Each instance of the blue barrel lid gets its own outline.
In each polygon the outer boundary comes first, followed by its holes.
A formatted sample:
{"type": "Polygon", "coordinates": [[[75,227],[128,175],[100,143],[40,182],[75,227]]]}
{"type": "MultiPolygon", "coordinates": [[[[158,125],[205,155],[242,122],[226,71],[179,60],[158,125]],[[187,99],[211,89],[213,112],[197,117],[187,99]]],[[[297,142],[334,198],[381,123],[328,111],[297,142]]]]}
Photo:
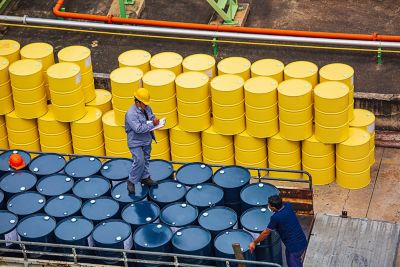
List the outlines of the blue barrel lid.
{"type": "Polygon", "coordinates": [[[183,203],[172,203],[164,207],[161,212],[160,216],[160,220],[167,225],[173,227],[181,227],[186,226],[192,224],[196,220],[198,216],[198,212],[197,208],[191,205],[181,202],[183,203]]]}
{"type": "Polygon", "coordinates": [[[81,209],[81,212],[84,217],[90,220],[98,221],[105,220],[111,218],[117,214],[119,210],[119,203],[111,198],[112,197],[101,197],[95,199],[87,200],[83,205],[81,209]]]}
{"type": "Polygon", "coordinates": [[[153,186],[150,188],[149,195],[151,199],[157,202],[162,203],[169,203],[177,201],[184,197],[186,193],[186,187],[184,186],[180,183],[176,181],[172,180],[164,180],[166,181],[161,181],[157,186],[153,186]]]}
{"type": "Polygon", "coordinates": [[[102,168],[101,169],[101,175],[102,175],[107,178],[114,181],[118,181],[123,180],[128,178],[131,166],[133,161],[131,159],[121,158],[117,158],[119,159],[114,159],[110,160],[103,164],[102,168]]]}
{"type": "Polygon", "coordinates": [[[29,216],[23,218],[19,223],[17,227],[17,232],[20,237],[30,239],[42,237],[46,236],[51,233],[55,229],[56,225],[55,219],[48,215],[39,213],[40,214],[33,214],[29,216]]]}
{"type": "Polygon", "coordinates": [[[167,226],[163,224],[151,223],[153,224],[148,224],[140,226],[134,233],[134,239],[135,247],[138,245],[144,248],[157,248],[163,246],[169,242],[172,237],[172,233],[171,229],[167,226]]]}
{"type": "Polygon", "coordinates": [[[9,150],[0,154],[0,171],[4,171],[3,172],[12,170],[9,165],[9,158],[11,154],[19,154],[23,159],[26,166],[30,163],[31,159],[31,158],[30,154],[22,150],[9,150]]]}
{"type": "Polygon", "coordinates": [[[47,214],[56,218],[68,217],[69,216],[73,215],[80,210],[82,203],[82,201],[77,197],[73,195],[61,195],[59,196],[55,196],[48,200],[44,208],[44,210],[47,214]]]}
{"type": "Polygon", "coordinates": [[[272,184],[259,182],[260,183],[255,183],[245,186],[241,191],[240,196],[242,201],[252,206],[266,206],[268,203],[268,198],[273,195],[279,195],[279,190],[273,185],[272,184]]]}
{"type": "Polygon", "coordinates": [[[112,196],[116,201],[124,203],[128,203],[140,201],[146,197],[149,191],[148,187],[142,184],[138,183],[135,184],[135,194],[129,194],[128,190],[127,189],[127,182],[123,182],[116,185],[112,188],[112,193],[111,191],[112,196]]]}
{"type": "Polygon", "coordinates": [[[263,208],[259,207],[255,207],[249,209],[243,213],[240,219],[241,224],[243,228],[251,232],[259,233],[263,231],[268,226],[271,217],[274,213],[267,208],[263,207],[263,208]]]}
{"type": "Polygon", "coordinates": [[[207,184],[201,184],[191,188],[187,193],[186,195],[186,199],[189,204],[200,207],[210,207],[214,206],[218,203],[223,200],[224,194],[223,190],[219,186],[209,183],[205,183],[207,184]]]}
{"type": "Polygon", "coordinates": [[[22,170],[18,171],[8,172],[1,177],[0,183],[0,187],[3,191],[8,193],[13,194],[21,192],[28,191],[34,187],[37,181],[37,180],[36,176],[28,171],[22,170]]]}
{"type": "Polygon", "coordinates": [[[68,161],[64,169],[65,173],[72,177],[77,178],[83,178],[97,174],[100,170],[102,165],[100,160],[98,158],[89,156],[81,156],[68,161]]]}
{"type": "Polygon", "coordinates": [[[66,160],[61,155],[53,153],[49,153],[47,154],[43,154],[39,156],[32,160],[29,166],[29,170],[33,173],[41,176],[54,174],[59,172],[64,168],[66,164],[66,160]]]}
{"type": "Polygon", "coordinates": [[[219,206],[209,208],[203,211],[200,215],[198,219],[199,225],[208,230],[215,231],[221,231],[230,228],[234,227],[237,223],[238,218],[236,212],[232,209],[227,207],[219,206]]]}
{"type": "Polygon", "coordinates": [[[223,253],[230,255],[234,255],[232,244],[237,243],[239,243],[242,250],[242,252],[244,252],[248,251],[248,245],[254,240],[251,234],[243,230],[239,229],[230,229],[221,233],[215,238],[214,245],[216,249],[217,250],[223,253]]]}
{"type": "Polygon", "coordinates": [[[125,206],[121,214],[122,219],[126,222],[133,225],[141,225],[151,223],[158,219],[160,213],[160,209],[157,204],[150,201],[139,201],[125,206]]]}
{"type": "Polygon", "coordinates": [[[116,244],[122,242],[128,238],[129,238],[132,232],[130,225],[121,220],[111,219],[103,222],[97,225],[93,231],[92,236],[95,241],[102,244],[109,245],[116,244]]]}
{"type": "Polygon", "coordinates": [[[64,219],[58,223],[55,229],[55,234],[58,239],[71,242],[83,239],[88,237],[92,232],[94,227],[91,221],[82,217],[70,217],[64,219]]]}
{"type": "Polygon", "coordinates": [[[155,181],[161,181],[171,177],[170,176],[173,174],[173,167],[171,163],[167,161],[163,160],[156,159],[154,160],[150,160],[149,163],[149,169],[150,177],[155,181]]]}
{"type": "Polygon", "coordinates": [[[229,166],[221,168],[214,174],[213,178],[213,182],[223,188],[236,188],[241,187],[247,184],[250,180],[250,172],[246,169],[242,167],[238,166],[229,166]]]}
{"type": "Polygon", "coordinates": [[[21,216],[29,215],[35,213],[39,211],[45,206],[46,202],[46,198],[42,195],[36,192],[28,191],[30,192],[27,192],[19,193],[11,197],[8,202],[7,205],[8,210],[12,212],[17,215],[23,215],[21,216]]]}
{"type": "Polygon", "coordinates": [[[0,210],[0,234],[6,234],[13,230],[17,225],[18,223],[18,217],[14,214],[9,211],[4,210],[0,210]]]}
{"type": "Polygon", "coordinates": [[[36,186],[36,190],[40,193],[46,196],[55,196],[63,194],[70,191],[74,185],[74,179],[64,174],[63,174],[57,173],[59,174],[54,174],[47,176],[42,177],[38,182],[36,186]]]}
{"type": "Polygon", "coordinates": [[[89,199],[96,198],[102,196],[108,192],[110,192],[109,191],[111,187],[110,182],[105,178],[101,176],[97,175],[92,175],[94,176],[87,177],[82,179],[75,183],[74,187],[72,189],[73,193],[77,196],[83,199],[89,199]]]}
{"type": "Polygon", "coordinates": [[[186,164],[184,165],[179,168],[176,174],[176,180],[188,186],[191,186],[204,183],[212,179],[213,173],[212,168],[208,165],[203,163],[195,162],[196,163],[192,163],[186,164]]]}
{"type": "Polygon", "coordinates": [[[211,235],[209,231],[199,226],[188,226],[181,229],[174,234],[172,238],[172,246],[182,251],[194,251],[202,249],[210,244],[211,240],[211,235]]]}

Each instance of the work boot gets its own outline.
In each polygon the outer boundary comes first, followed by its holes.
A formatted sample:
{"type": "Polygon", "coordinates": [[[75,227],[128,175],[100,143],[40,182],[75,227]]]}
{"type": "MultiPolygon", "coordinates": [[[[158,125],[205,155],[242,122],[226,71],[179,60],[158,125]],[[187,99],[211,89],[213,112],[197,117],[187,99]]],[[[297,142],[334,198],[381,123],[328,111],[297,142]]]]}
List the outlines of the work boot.
{"type": "Polygon", "coordinates": [[[141,182],[145,185],[149,187],[157,185],[157,182],[153,180],[149,177],[148,178],[142,179],[141,182]]]}
{"type": "Polygon", "coordinates": [[[135,186],[132,182],[128,180],[127,183],[127,189],[129,194],[135,194],[135,186]]]}

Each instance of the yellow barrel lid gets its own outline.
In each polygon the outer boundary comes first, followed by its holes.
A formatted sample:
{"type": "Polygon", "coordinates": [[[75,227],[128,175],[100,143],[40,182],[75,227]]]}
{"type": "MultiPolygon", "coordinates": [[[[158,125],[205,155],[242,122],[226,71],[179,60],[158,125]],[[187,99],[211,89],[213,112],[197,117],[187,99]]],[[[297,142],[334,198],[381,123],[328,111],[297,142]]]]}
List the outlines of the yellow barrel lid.
{"type": "Polygon", "coordinates": [[[284,68],[284,64],[280,61],[275,59],[262,59],[253,63],[251,67],[251,71],[261,76],[269,76],[277,74],[283,72],[284,68]]]}
{"type": "Polygon", "coordinates": [[[96,89],[95,92],[96,96],[95,99],[85,105],[100,105],[106,103],[112,99],[112,94],[108,90],[102,89],[96,89]]]}
{"type": "Polygon", "coordinates": [[[8,69],[9,63],[9,62],[7,58],[3,57],[0,56],[0,71],[2,71],[6,69],[7,67],[8,69]]]}
{"type": "Polygon", "coordinates": [[[53,48],[50,44],[42,42],[37,42],[39,43],[32,43],[27,45],[23,47],[20,51],[21,56],[25,58],[36,59],[40,59],[48,56],[48,55],[52,54],[54,49],[53,48]]]}
{"type": "Polygon", "coordinates": [[[243,57],[229,57],[220,61],[217,66],[218,70],[220,70],[226,74],[234,74],[243,72],[249,69],[251,65],[251,62],[247,59],[243,57]]]}
{"type": "Polygon", "coordinates": [[[354,69],[350,66],[346,64],[340,63],[331,63],[333,64],[329,64],[322,67],[319,72],[321,76],[328,80],[337,81],[350,78],[354,75],[354,69]]]}
{"type": "Polygon", "coordinates": [[[87,124],[96,121],[102,117],[102,113],[100,109],[95,107],[87,106],[85,108],[87,112],[85,116],[82,118],[76,121],[72,122],[74,124],[87,124]]]}
{"type": "Polygon", "coordinates": [[[212,134],[217,134],[217,132],[215,130],[213,125],[210,126],[210,127],[203,131],[203,133],[212,134]]]}
{"type": "Polygon", "coordinates": [[[301,78],[308,77],[318,72],[318,66],[315,64],[311,62],[307,61],[296,61],[291,63],[290,63],[284,68],[284,72],[288,75],[293,78],[301,78]]]}
{"type": "Polygon", "coordinates": [[[340,98],[345,96],[349,93],[349,89],[347,85],[341,82],[329,81],[328,82],[324,82],[317,85],[314,89],[314,94],[319,97],[327,99],[335,99],[340,98]]]}
{"type": "Polygon", "coordinates": [[[11,40],[0,40],[0,56],[10,55],[11,54],[16,52],[20,49],[20,45],[17,41],[11,40]]]}
{"type": "Polygon", "coordinates": [[[144,82],[152,86],[161,86],[172,83],[175,79],[176,77],[175,73],[169,70],[163,69],[157,69],[147,72],[143,77],[143,82],[144,82]]]}
{"type": "Polygon", "coordinates": [[[212,79],[211,84],[212,88],[219,91],[232,91],[237,90],[244,86],[244,79],[241,77],[237,75],[228,74],[224,74],[216,77],[212,79]]]}
{"type": "Polygon", "coordinates": [[[110,75],[110,79],[115,82],[123,84],[136,82],[137,81],[143,78],[143,72],[141,69],[134,67],[121,67],[112,71],[110,75]]]}
{"type": "Polygon", "coordinates": [[[80,72],[80,68],[77,64],[73,63],[64,62],[62,63],[58,63],[51,66],[47,69],[47,75],[55,79],[64,79],[73,77],[79,74],[80,72]]]}
{"type": "Polygon", "coordinates": [[[201,87],[205,85],[209,82],[209,78],[206,74],[201,72],[189,71],[178,75],[175,81],[178,86],[185,88],[196,88],[201,87]]]}
{"type": "Polygon", "coordinates": [[[291,80],[286,80],[279,84],[278,88],[278,92],[283,95],[288,96],[294,96],[292,97],[298,96],[302,96],[307,94],[311,92],[312,88],[312,87],[311,83],[305,80],[299,79],[289,79],[291,80]]]}
{"type": "Polygon", "coordinates": [[[163,52],[155,55],[151,58],[150,63],[153,66],[157,68],[163,69],[172,68],[176,66],[181,64],[183,60],[183,57],[177,53],[173,52],[163,52]]]}
{"type": "MultiPolygon", "coordinates": [[[[283,140],[287,140],[283,138],[280,134],[280,132],[279,132],[274,135],[268,138],[270,139],[283,140]]],[[[290,140],[289,142],[291,142],[290,140]]]]}
{"type": "Polygon", "coordinates": [[[259,77],[254,77],[247,80],[244,85],[244,89],[249,92],[256,94],[263,94],[271,92],[277,89],[278,85],[277,81],[273,79],[268,77],[258,76],[259,77]]]}
{"type": "Polygon", "coordinates": [[[22,76],[31,75],[42,71],[42,64],[39,62],[34,60],[28,59],[23,59],[21,60],[16,61],[10,65],[9,70],[10,73],[18,76],[22,76]]]}
{"type": "Polygon", "coordinates": [[[312,133],[314,134],[305,140],[303,141],[314,143],[322,143],[315,137],[315,133],[312,133]]]}
{"type": "Polygon", "coordinates": [[[214,64],[215,66],[216,60],[212,56],[205,54],[196,54],[188,56],[184,59],[182,63],[185,68],[195,71],[202,71],[211,68],[214,64]]]}
{"type": "Polygon", "coordinates": [[[58,52],[58,56],[59,60],[69,62],[74,62],[84,60],[91,55],[91,53],[90,49],[84,46],[69,46],[62,49],[58,52]]]}
{"type": "Polygon", "coordinates": [[[115,127],[119,126],[116,122],[115,118],[115,114],[114,110],[111,110],[107,112],[102,116],[102,122],[107,125],[111,126],[115,126],[115,127]]]}
{"type": "Polygon", "coordinates": [[[371,112],[367,110],[361,109],[354,109],[354,117],[352,121],[350,121],[349,126],[354,127],[362,127],[370,125],[375,122],[375,115],[371,112]]]}
{"type": "Polygon", "coordinates": [[[148,52],[144,50],[128,50],[119,55],[118,60],[121,63],[128,66],[136,66],[141,65],[151,60],[151,54],[148,52]]]}
{"type": "Polygon", "coordinates": [[[56,121],[56,119],[53,112],[53,107],[50,103],[50,105],[48,105],[48,110],[46,114],[38,118],[38,120],[46,121],[50,122],[48,121],[56,121]]]}
{"type": "Polygon", "coordinates": [[[338,145],[353,146],[357,146],[369,143],[370,139],[370,134],[366,131],[362,129],[358,128],[349,128],[349,138],[343,142],[338,145]]]}
{"type": "Polygon", "coordinates": [[[9,113],[5,114],[6,119],[8,117],[14,119],[19,119],[29,121],[34,121],[34,119],[24,119],[18,116],[17,115],[14,109],[13,111],[12,111],[9,113]]]}

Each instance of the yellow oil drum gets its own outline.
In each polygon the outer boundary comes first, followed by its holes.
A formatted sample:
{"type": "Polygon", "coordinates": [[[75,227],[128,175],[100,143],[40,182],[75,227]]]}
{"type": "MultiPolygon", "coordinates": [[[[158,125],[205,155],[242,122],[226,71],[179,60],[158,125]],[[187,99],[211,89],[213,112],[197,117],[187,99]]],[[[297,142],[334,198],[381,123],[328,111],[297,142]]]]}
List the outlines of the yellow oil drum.
{"type": "Polygon", "coordinates": [[[136,67],[142,70],[143,73],[150,71],[150,66],[151,54],[148,52],[144,50],[128,50],[119,55],[118,59],[119,65],[119,67],[136,67]]]}
{"type": "Polygon", "coordinates": [[[92,70],[91,52],[90,49],[84,46],[69,46],[62,49],[58,52],[58,58],[60,63],[64,62],[68,62],[77,64],[80,68],[80,70],[82,74],[92,70]]]}
{"type": "Polygon", "coordinates": [[[169,133],[170,137],[171,152],[172,156],[184,157],[188,158],[197,156],[199,154],[201,155],[202,148],[201,139],[201,134],[198,132],[187,132],[181,129],[179,125],[174,126],[176,127],[171,128],[169,133]]]}
{"type": "Polygon", "coordinates": [[[216,70],[215,66],[216,64],[216,60],[212,56],[205,54],[194,54],[185,58],[182,63],[183,68],[183,72],[188,72],[192,71],[201,72],[205,73],[209,78],[214,78],[216,75],[216,70]]]}
{"type": "MultiPolygon", "coordinates": [[[[290,79],[292,80],[287,80],[278,85],[278,100],[279,106],[284,108],[288,110],[293,110],[302,111],[308,109],[312,103],[312,87],[309,81],[298,79],[290,79]]],[[[309,118],[304,119],[308,120],[309,118]]]]}
{"type": "Polygon", "coordinates": [[[118,68],[111,72],[110,77],[111,82],[112,94],[121,97],[134,97],[134,92],[139,88],[143,86],[142,80],[143,76],[143,72],[139,68],[129,67],[122,67],[118,68]]]}
{"type": "Polygon", "coordinates": [[[48,147],[45,145],[41,144],[41,148],[43,152],[55,153],[59,153],[70,154],[74,153],[73,150],[72,145],[72,141],[65,143],[61,146],[57,147],[48,147]]]}
{"type": "Polygon", "coordinates": [[[85,155],[98,156],[105,156],[105,154],[104,143],[93,149],[83,149],[77,148],[75,145],[73,148],[75,154],[85,155]]]}
{"type": "Polygon", "coordinates": [[[0,57],[0,111],[0,115],[2,115],[6,114],[10,112],[14,109],[14,106],[12,94],[11,85],[9,77],[9,70],[8,72],[9,65],[9,61],[4,57],[0,57]]]}
{"type": "Polygon", "coordinates": [[[332,113],[327,113],[319,110],[315,108],[315,121],[317,121],[325,126],[330,127],[334,127],[338,125],[343,125],[347,123],[348,123],[349,118],[348,113],[348,106],[347,108],[340,112],[332,113]]]}
{"type": "MultiPolygon", "coordinates": [[[[50,93],[54,92],[59,93],[69,93],[82,86],[81,82],[81,78],[80,69],[78,65],[73,63],[57,63],[48,68],[47,72],[49,85],[50,93]]],[[[83,97],[83,91],[82,93],[82,99],[83,97]]]]}
{"type": "Polygon", "coordinates": [[[375,149],[375,115],[371,112],[367,110],[361,109],[354,109],[354,113],[353,120],[351,120],[349,126],[351,127],[363,129],[369,133],[371,138],[370,139],[370,163],[372,166],[375,161],[375,157],[374,153],[375,149]]]}
{"type": "Polygon", "coordinates": [[[115,107],[115,105],[113,102],[113,110],[115,114],[115,118],[116,122],[118,125],[123,127],[125,124],[125,116],[127,111],[126,110],[122,110],[115,107]]]}
{"type": "Polygon", "coordinates": [[[37,120],[41,146],[42,151],[51,152],[58,152],[69,151],[72,153],[71,137],[70,130],[70,124],[65,122],[61,122],[57,121],[54,115],[53,110],[53,106],[49,104],[48,108],[48,112],[37,120]],[[69,146],[67,145],[69,142],[69,146]]]}
{"type": "Polygon", "coordinates": [[[274,59],[262,59],[253,63],[251,67],[251,77],[253,77],[262,76],[271,78],[275,80],[279,83],[283,81],[284,75],[283,76],[284,69],[284,65],[281,61],[274,59]]]}
{"type": "MultiPolygon", "coordinates": [[[[9,61],[6,59],[8,58],[2,57],[0,55],[0,84],[3,84],[10,80],[9,73],[9,61]]],[[[4,92],[2,92],[1,91],[0,96],[3,96],[4,92]]]]}
{"type": "Polygon", "coordinates": [[[278,117],[277,115],[274,119],[267,121],[257,121],[253,120],[246,116],[246,129],[249,134],[250,135],[254,137],[261,138],[271,137],[279,132],[279,122],[278,117]]]}
{"type": "MultiPolygon", "coordinates": [[[[312,184],[315,185],[325,185],[329,184],[335,180],[335,164],[332,165],[326,168],[317,168],[319,169],[309,167],[303,162],[302,166],[304,171],[306,171],[311,174],[312,180],[312,184]]],[[[307,175],[303,175],[303,178],[308,180],[309,177],[307,175]]]]}
{"type": "Polygon", "coordinates": [[[86,107],[87,112],[85,116],[81,119],[71,123],[71,132],[73,143],[74,150],[93,150],[98,151],[100,146],[104,146],[104,141],[102,123],[102,115],[101,111],[97,108],[91,107],[86,107]]]}
{"type": "MultiPolygon", "coordinates": [[[[245,162],[241,162],[235,155],[235,165],[240,166],[247,168],[266,168],[268,167],[268,163],[267,158],[259,162],[253,162],[249,163],[245,162]]],[[[259,175],[258,171],[256,170],[249,170],[252,177],[258,177],[259,175]]],[[[264,177],[269,172],[265,171],[260,171],[260,177],[264,177]]]]}
{"type": "Polygon", "coordinates": [[[354,85],[354,69],[350,66],[346,64],[340,63],[332,63],[324,66],[319,70],[320,82],[320,83],[328,81],[336,81],[341,82],[345,84],[351,89],[354,85]]]}
{"type": "Polygon", "coordinates": [[[108,156],[112,156],[131,157],[131,155],[127,143],[127,136],[125,132],[125,128],[122,126],[120,126],[116,123],[115,112],[112,110],[103,114],[102,119],[102,124],[104,131],[104,138],[106,154],[108,156]]]}
{"type": "Polygon", "coordinates": [[[370,136],[368,132],[362,129],[354,128],[349,128],[349,138],[345,141],[341,143],[336,145],[336,154],[343,158],[356,160],[368,155],[370,151],[370,136]]]}
{"type": "Polygon", "coordinates": [[[112,98],[112,94],[108,90],[102,89],[96,89],[95,92],[96,96],[95,99],[85,105],[88,106],[95,107],[101,110],[102,114],[104,114],[112,109],[112,104],[111,102],[112,98]]]}
{"type": "Polygon", "coordinates": [[[20,45],[17,41],[5,39],[1,40],[0,41],[0,56],[7,58],[7,59],[10,63],[10,64],[20,59],[20,45]]]}
{"type": "Polygon", "coordinates": [[[289,124],[301,124],[308,120],[312,119],[313,117],[313,105],[311,104],[310,106],[305,109],[301,110],[297,110],[287,109],[280,106],[279,107],[279,114],[280,120],[281,120],[289,124]]]}
{"type": "Polygon", "coordinates": [[[314,101],[315,109],[327,113],[336,113],[341,112],[347,109],[349,105],[348,96],[349,92],[349,88],[345,84],[338,82],[325,82],[317,85],[314,89],[314,101]]]}
{"type": "MultiPolygon", "coordinates": [[[[295,179],[299,179],[303,176],[301,175],[303,174],[299,173],[283,172],[275,171],[269,171],[268,176],[271,177],[276,178],[295,179]]],[[[301,170],[301,162],[299,162],[290,166],[286,166],[278,165],[270,161],[267,163],[269,164],[269,168],[273,169],[288,170],[297,170],[297,171],[301,170]]]]}
{"type": "Polygon", "coordinates": [[[284,71],[284,78],[285,80],[294,79],[298,79],[307,80],[314,87],[317,85],[318,81],[318,66],[315,64],[311,62],[305,61],[295,61],[285,66],[284,71]]]}
{"type": "Polygon", "coordinates": [[[203,159],[210,163],[218,164],[223,163],[234,164],[234,145],[232,136],[218,134],[215,130],[213,126],[210,127],[201,133],[202,141],[203,159]]]}
{"type": "MultiPolygon", "coordinates": [[[[248,80],[244,83],[244,88],[246,107],[246,113],[247,111],[247,106],[256,109],[267,108],[275,106],[276,107],[277,100],[278,100],[277,96],[277,92],[278,82],[277,82],[271,78],[267,77],[256,77],[248,80]]],[[[276,114],[277,116],[277,109],[276,114]]]]}
{"type": "Polygon", "coordinates": [[[0,148],[4,149],[8,149],[9,147],[8,141],[7,130],[5,119],[5,116],[0,116],[0,148]]]}
{"type": "MultiPolygon", "coordinates": [[[[0,114],[3,115],[8,113],[15,109],[14,108],[12,93],[8,94],[10,95],[4,97],[0,97],[0,114]]],[[[0,89],[1,91],[1,87],[0,89]]]]}
{"type": "Polygon", "coordinates": [[[302,142],[302,151],[310,155],[316,156],[319,157],[325,157],[325,156],[335,152],[335,146],[332,144],[326,144],[319,141],[314,134],[310,137],[302,142]]]}
{"type": "Polygon", "coordinates": [[[335,144],[340,143],[346,140],[349,136],[349,124],[347,123],[343,125],[340,125],[336,127],[328,127],[315,122],[315,135],[318,140],[324,143],[329,144],[335,144]]]}
{"type": "Polygon", "coordinates": [[[94,82],[93,73],[92,69],[83,74],[82,72],[82,87],[84,94],[85,99],[85,103],[87,103],[95,99],[96,96],[95,91],[95,87],[94,82]]]}
{"type": "MultiPolygon", "coordinates": [[[[236,164],[241,166],[248,167],[252,167],[267,168],[267,147],[265,138],[256,138],[251,136],[245,131],[234,136],[235,160],[236,164]]],[[[251,174],[255,176],[257,175],[257,171],[252,170],[251,174]]],[[[263,172],[263,176],[267,173],[263,172]]]]}
{"type": "Polygon", "coordinates": [[[269,162],[271,162],[277,165],[286,166],[290,166],[296,164],[301,161],[301,151],[298,147],[298,149],[291,152],[281,152],[275,151],[270,148],[268,148],[268,156],[269,162]]]}
{"type": "Polygon", "coordinates": [[[134,97],[121,97],[114,95],[112,99],[112,104],[114,107],[124,111],[125,112],[127,112],[130,107],[134,104],[134,97]]]}
{"type": "Polygon", "coordinates": [[[36,120],[32,119],[25,119],[21,118],[17,115],[15,111],[13,111],[5,115],[5,117],[9,144],[11,149],[18,149],[29,150],[40,151],[40,147],[38,129],[36,120]],[[24,148],[24,144],[26,147],[24,148]]]}
{"type": "Polygon", "coordinates": [[[40,99],[35,101],[25,102],[18,100],[14,97],[14,105],[16,113],[21,117],[29,119],[36,118],[37,118],[43,115],[47,112],[47,94],[40,99]]]}
{"type": "Polygon", "coordinates": [[[182,65],[183,57],[177,53],[173,52],[163,52],[155,55],[151,58],[150,62],[151,70],[162,69],[173,71],[175,75],[179,75],[182,71],[182,65]]]}
{"type": "Polygon", "coordinates": [[[37,127],[37,125],[36,120],[30,119],[25,119],[18,117],[14,110],[11,112],[5,115],[5,117],[7,128],[9,128],[16,131],[24,131],[37,127]]]}
{"type": "Polygon", "coordinates": [[[335,153],[333,150],[331,153],[327,154],[324,156],[318,156],[302,151],[302,161],[303,165],[306,165],[311,168],[318,169],[327,168],[335,164],[335,153]]]}
{"type": "Polygon", "coordinates": [[[368,169],[367,169],[362,172],[354,173],[355,172],[350,173],[341,171],[339,168],[336,168],[336,183],[340,186],[347,189],[360,189],[365,187],[368,186],[371,180],[370,172],[370,168],[368,166],[368,169]]]}
{"type": "Polygon", "coordinates": [[[15,62],[10,65],[9,70],[11,81],[11,85],[20,89],[27,89],[34,88],[40,86],[43,82],[42,64],[38,61],[27,59],[22,59],[24,60],[19,60],[15,62]]]}
{"type": "Polygon", "coordinates": [[[251,74],[250,73],[251,63],[248,59],[241,57],[229,57],[220,61],[217,65],[218,71],[218,75],[228,74],[237,75],[243,78],[244,80],[245,81],[250,78],[251,74]]]}
{"type": "Polygon", "coordinates": [[[294,151],[300,150],[300,142],[296,141],[290,141],[283,138],[280,134],[281,133],[278,133],[273,136],[267,139],[268,149],[269,150],[270,149],[276,152],[283,153],[290,153],[294,151]]]}
{"type": "MultiPolygon", "coordinates": [[[[165,156],[170,153],[170,151],[169,130],[161,130],[159,129],[154,131],[156,142],[153,139],[152,144],[152,149],[151,153],[152,157],[154,156],[161,155],[165,156]]],[[[170,160],[170,155],[169,158],[170,160]]]]}
{"type": "MultiPolygon", "coordinates": [[[[183,113],[179,111],[179,106],[187,106],[191,105],[189,103],[181,102],[179,100],[177,101],[178,105],[178,120],[181,127],[182,128],[189,132],[198,132],[208,128],[211,124],[211,119],[210,121],[211,113],[211,108],[210,108],[206,111],[203,113],[198,114],[194,115],[188,115],[183,113]]],[[[209,98],[205,101],[209,102],[209,98]]],[[[194,106],[197,104],[193,104],[194,106]]]]}
{"type": "MultiPolygon", "coordinates": [[[[195,103],[203,101],[210,97],[209,92],[209,79],[207,75],[201,72],[189,71],[178,75],[175,81],[176,85],[176,94],[178,99],[182,101],[191,103],[195,103]]],[[[209,105],[204,109],[208,111],[209,105]]]]}
{"type": "Polygon", "coordinates": [[[31,142],[18,143],[14,143],[13,141],[9,139],[9,148],[12,149],[22,150],[35,151],[41,151],[40,148],[40,143],[39,138],[31,142]]]}
{"type": "Polygon", "coordinates": [[[281,136],[288,140],[295,141],[301,141],[306,139],[310,137],[313,133],[312,128],[313,130],[313,119],[311,118],[310,120],[304,123],[299,123],[293,124],[287,123],[284,121],[280,119],[279,122],[280,132],[281,136]]]}

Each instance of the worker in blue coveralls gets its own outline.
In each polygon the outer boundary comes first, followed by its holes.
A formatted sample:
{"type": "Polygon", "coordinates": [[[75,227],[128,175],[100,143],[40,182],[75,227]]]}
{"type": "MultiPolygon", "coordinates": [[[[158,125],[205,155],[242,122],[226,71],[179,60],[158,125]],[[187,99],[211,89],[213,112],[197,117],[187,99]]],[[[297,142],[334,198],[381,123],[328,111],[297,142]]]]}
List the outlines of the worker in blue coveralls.
{"type": "Polygon", "coordinates": [[[277,231],[280,236],[282,241],[286,247],[285,253],[288,267],[302,267],[302,256],[306,249],[307,245],[307,241],[304,233],[290,203],[282,203],[282,199],[277,195],[268,197],[268,208],[274,212],[267,227],[254,241],[249,244],[249,249],[252,253],[255,249],[257,244],[263,241],[271,232],[273,230],[277,231]]]}
{"type": "Polygon", "coordinates": [[[130,194],[135,194],[135,184],[140,182],[148,186],[152,186],[157,183],[151,179],[149,171],[149,164],[151,149],[151,145],[152,141],[155,137],[152,129],[159,124],[159,120],[154,115],[149,105],[150,99],[150,95],[147,89],[143,88],[138,88],[134,94],[135,102],[126,113],[125,120],[125,129],[127,136],[128,146],[133,157],[133,161],[127,184],[127,188],[130,194]]]}

